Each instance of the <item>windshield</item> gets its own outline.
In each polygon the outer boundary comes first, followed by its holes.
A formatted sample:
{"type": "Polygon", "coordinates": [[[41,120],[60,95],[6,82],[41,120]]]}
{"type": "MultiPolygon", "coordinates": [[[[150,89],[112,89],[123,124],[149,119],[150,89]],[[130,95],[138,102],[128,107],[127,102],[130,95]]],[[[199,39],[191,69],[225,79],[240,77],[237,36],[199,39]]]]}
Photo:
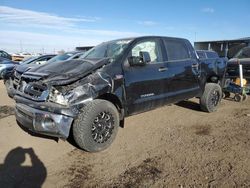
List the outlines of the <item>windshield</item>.
{"type": "Polygon", "coordinates": [[[126,39],[122,40],[119,40],[107,42],[101,44],[93,48],[86,53],[82,58],[89,59],[95,59],[110,58],[114,59],[121,54],[128,45],[128,43],[132,40],[130,39],[126,39]]]}
{"type": "Polygon", "coordinates": [[[38,58],[36,57],[30,57],[20,62],[20,64],[29,64],[35,60],[36,59],[38,58]]]}
{"type": "Polygon", "coordinates": [[[73,53],[68,52],[70,53],[66,53],[58,55],[52,58],[48,61],[47,62],[47,63],[51,63],[55,62],[62,61],[66,60],[75,54],[77,53],[71,52],[73,53]]]}
{"type": "Polygon", "coordinates": [[[240,58],[238,59],[245,58],[250,58],[250,47],[248,47],[241,49],[235,56],[235,58],[240,58]]]}

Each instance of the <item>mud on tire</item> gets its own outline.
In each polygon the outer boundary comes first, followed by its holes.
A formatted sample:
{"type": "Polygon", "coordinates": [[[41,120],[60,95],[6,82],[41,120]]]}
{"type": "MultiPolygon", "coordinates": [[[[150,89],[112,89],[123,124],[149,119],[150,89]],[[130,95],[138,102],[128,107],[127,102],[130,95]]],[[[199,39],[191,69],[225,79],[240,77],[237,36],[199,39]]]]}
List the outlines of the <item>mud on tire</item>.
{"type": "Polygon", "coordinates": [[[86,105],[82,110],[82,111],[74,122],[73,127],[73,135],[74,139],[79,147],[87,151],[91,152],[95,152],[103,150],[110,146],[116,136],[118,130],[119,124],[119,114],[115,106],[111,102],[104,100],[96,99],[86,105]]]}
{"type": "Polygon", "coordinates": [[[216,111],[219,104],[221,100],[222,96],[222,90],[219,84],[213,83],[207,83],[205,87],[204,93],[200,99],[200,106],[203,111],[208,112],[212,112],[216,111]]]}

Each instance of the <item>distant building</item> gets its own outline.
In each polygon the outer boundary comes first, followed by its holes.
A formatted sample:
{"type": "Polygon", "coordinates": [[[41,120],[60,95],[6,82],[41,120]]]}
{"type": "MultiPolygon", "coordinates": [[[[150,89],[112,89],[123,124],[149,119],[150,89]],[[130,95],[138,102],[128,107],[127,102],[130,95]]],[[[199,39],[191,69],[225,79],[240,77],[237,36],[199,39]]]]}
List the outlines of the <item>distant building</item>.
{"type": "Polygon", "coordinates": [[[212,41],[194,42],[194,46],[196,50],[211,50],[216,51],[219,55],[221,57],[228,57],[229,59],[233,57],[238,51],[244,47],[249,46],[250,46],[250,37],[245,37],[247,38],[243,38],[232,40],[226,40],[212,41]]]}
{"type": "Polygon", "coordinates": [[[87,51],[94,47],[95,46],[85,46],[81,47],[77,47],[75,48],[77,52],[78,51],[87,51]]]}

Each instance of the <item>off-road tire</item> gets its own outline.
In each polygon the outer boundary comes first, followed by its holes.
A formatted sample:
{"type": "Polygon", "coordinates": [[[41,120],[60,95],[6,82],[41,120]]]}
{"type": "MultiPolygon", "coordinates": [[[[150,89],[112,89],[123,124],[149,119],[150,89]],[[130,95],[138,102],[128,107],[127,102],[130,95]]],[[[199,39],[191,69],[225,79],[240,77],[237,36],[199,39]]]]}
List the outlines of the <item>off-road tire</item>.
{"type": "Polygon", "coordinates": [[[216,111],[219,104],[221,100],[222,96],[222,90],[219,84],[213,83],[207,83],[205,87],[204,93],[203,94],[200,99],[200,104],[201,110],[205,111],[206,112],[212,112],[216,111]]]}
{"type": "Polygon", "coordinates": [[[101,151],[109,147],[114,140],[118,131],[119,123],[120,122],[119,118],[119,114],[116,107],[110,102],[105,100],[96,99],[88,103],[81,111],[81,112],[76,119],[73,124],[73,136],[75,141],[79,147],[85,150],[90,152],[94,152],[101,151]],[[102,143],[98,143],[95,139],[93,135],[93,126],[94,122],[98,115],[99,114],[103,112],[107,113],[112,117],[113,127],[110,136],[106,141],[102,143]]]}

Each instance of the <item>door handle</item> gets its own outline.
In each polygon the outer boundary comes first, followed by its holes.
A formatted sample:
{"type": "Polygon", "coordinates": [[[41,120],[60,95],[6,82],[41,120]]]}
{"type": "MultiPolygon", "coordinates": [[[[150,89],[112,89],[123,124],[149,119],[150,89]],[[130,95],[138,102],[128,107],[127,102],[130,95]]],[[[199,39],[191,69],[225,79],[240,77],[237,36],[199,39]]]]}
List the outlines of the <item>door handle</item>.
{"type": "Polygon", "coordinates": [[[161,67],[157,70],[160,72],[163,72],[168,70],[168,68],[166,67],[161,67]]]}

